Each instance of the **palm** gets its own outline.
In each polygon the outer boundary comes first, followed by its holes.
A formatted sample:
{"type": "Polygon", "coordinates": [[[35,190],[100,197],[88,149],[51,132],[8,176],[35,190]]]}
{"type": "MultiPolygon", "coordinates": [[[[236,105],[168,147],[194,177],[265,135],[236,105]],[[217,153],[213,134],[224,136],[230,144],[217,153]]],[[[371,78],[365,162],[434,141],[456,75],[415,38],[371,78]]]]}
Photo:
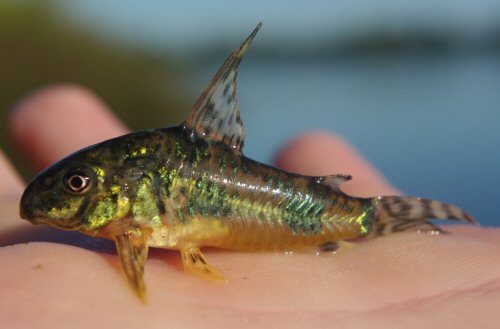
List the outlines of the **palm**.
{"type": "MultiPolygon", "coordinates": [[[[436,236],[412,233],[399,234],[361,243],[355,248],[332,255],[261,253],[242,253],[217,250],[207,251],[206,255],[231,281],[227,284],[214,284],[183,273],[178,253],[164,250],[153,250],[147,266],[146,277],[150,296],[148,305],[142,305],[129,290],[120,270],[112,243],[88,238],[79,234],[32,226],[20,220],[17,213],[19,198],[23,185],[2,156],[0,160],[0,173],[3,183],[0,187],[0,239],[6,247],[0,248],[2,293],[0,300],[0,318],[7,327],[25,326],[64,327],[70,322],[74,328],[112,323],[123,327],[240,327],[247,324],[253,327],[293,328],[298,327],[452,327],[496,327],[499,316],[495,311],[500,300],[500,267],[496,261],[500,248],[499,230],[456,226],[448,229],[453,234],[436,236]],[[18,244],[30,241],[49,241],[57,243],[42,242],[18,244]]],[[[41,92],[22,103],[13,116],[12,135],[34,167],[41,168],[78,148],[125,132],[125,128],[93,97],[80,89],[61,87],[41,92]]],[[[288,170],[309,174],[351,173],[356,179],[345,185],[351,194],[366,195],[388,194],[396,192],[374,169],[341,140],[322,134],[314,134],[299,139],[282,152],[277,163],[288,170]]]]}

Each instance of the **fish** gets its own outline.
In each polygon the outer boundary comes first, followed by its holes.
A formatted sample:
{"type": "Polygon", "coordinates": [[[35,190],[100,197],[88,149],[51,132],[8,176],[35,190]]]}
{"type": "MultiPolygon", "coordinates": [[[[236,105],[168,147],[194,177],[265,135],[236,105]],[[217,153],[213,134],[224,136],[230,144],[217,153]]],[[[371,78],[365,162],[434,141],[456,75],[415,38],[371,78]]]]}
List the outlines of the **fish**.
{"type": "Polygon", "coordinates": [[[368,239],[408,230],[445,232],[430,219],[447,219],[479,224],[472,216],[458,207],[431,199],[398,195],[363,198],[346,195],[340,188],[341,184],[352,179],[351,175],[306,176],[293,173],[252,160],[244,155],[245,132],[237,100],[236,87],[238,68],[243,57],[261,26],[261,21],[246,39],[226,60],[196,102],[188,118],[177,127],[143,130],[98,143],[74,153],[47,168],[33,178],[22,195],[20,203],[20,216],[34,224],[45,224],[59,229],[77,231],[90,236],[113,240],[124,272],[130,286],[137,296],[145,303],[147,297],[144,273],[149,247],[179,250],[184,270],[193,274],[215,282],[226,282],[224,275],[208,262],[200,248],[211,247],[245,251],[279,251],[288,252],[308,250],[335,251],[345,241],[360,238],[368,239]]]}

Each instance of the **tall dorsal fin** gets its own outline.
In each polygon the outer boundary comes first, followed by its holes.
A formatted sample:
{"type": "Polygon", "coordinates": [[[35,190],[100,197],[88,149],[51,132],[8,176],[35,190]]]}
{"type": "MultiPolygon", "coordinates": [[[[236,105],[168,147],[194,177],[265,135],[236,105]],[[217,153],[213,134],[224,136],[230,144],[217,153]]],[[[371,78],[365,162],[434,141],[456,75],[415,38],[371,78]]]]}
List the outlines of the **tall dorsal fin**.
{"type": "Polygon", "coordinates": [[[185,127],[194,131],[208,140],[223,142],[233,149],[240,151],[243,149],[245,134],[237,100],[236,89],[236,80],[238,71],[238,67],[243,57],[256,34],[262,25],[262,21],[256,27],[250,35],[226,60],[195,104],[189,117],[184,123],[185,127]]]}

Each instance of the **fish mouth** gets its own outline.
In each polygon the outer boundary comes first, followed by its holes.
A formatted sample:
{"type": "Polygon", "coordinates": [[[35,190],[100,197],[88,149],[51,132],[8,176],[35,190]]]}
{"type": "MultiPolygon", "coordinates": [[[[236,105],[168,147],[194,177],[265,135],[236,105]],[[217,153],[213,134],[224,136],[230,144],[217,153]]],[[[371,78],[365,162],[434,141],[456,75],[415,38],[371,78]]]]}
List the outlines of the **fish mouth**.
{"type": "Polygon", "coordinates": [[[21,206],[20,209],[20,218],[27,220],[30,220],[30,217],[27,212],[24,208],[24,207],[21,206]]]}
{"type": "Polygon", "coordinates": [[[25,190],[21,197],[19,210],[19,214],[21,218],[26,220],[35,225],[46,225],[66,230],[78,230],[81,226],[80,220],[73,218],[63,218],[51,219],[46,212],[46,207],[41,206],[46,202],[38,196],[41,192],[32,181],[25,190]]]}
{"type": "Polygon", "coordinates": [[[70,231],[79,231],[82,225],[79,219],[73,218],[53,220],[44,216],[33,216],[28,218],[23,218],[27,220],[32,224],[37,225],[45,225],[59,229],[70,231]]]}
{"type": "Polygon", "coordinates": [[[31,193],[29,186],[24,192],[21,198],[20,205],[20,216],[21,218],[29,221],[32,222],[34,217],[34,213],[33,209],[29,206],[28,201],[30,198],[31,193]]]}
{"type": "Polygon", "coordinates": [[[46,225],[57,228],[61,229],[74,231],[79,230],[82,225],[81,221],[77,218],[60,218],[56,220],[51,219],[46,216],[43,212],[35,208],[29,206],[28,201],[29,197],[25,196],[29,193],[24,193],[21,199],[20,210],[19,214],[21,218],[28,221],[32,224],[37,225],[46,225]]]}

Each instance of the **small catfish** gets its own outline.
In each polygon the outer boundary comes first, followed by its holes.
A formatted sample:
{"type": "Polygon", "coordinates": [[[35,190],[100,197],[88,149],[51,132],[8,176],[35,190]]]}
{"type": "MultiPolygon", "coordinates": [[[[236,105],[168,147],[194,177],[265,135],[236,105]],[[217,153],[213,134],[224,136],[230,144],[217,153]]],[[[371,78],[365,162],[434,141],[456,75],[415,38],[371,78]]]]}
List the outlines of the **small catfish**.
{"type": "Polygon", "coordinates": [[[114,240],[122,266],[131,287],[142,300],[146,300],[146,291],[143,275],[149,247],[179,250],[185,270],[203,278],[215,281],[226,281],[220,272],[208,263],[199,248],[206,246],[246,251],[267,250],[271,251],[334,250],[341,241],[363,237],[370,238],[412,229],[441,231],[429,218],[453,219],[477,224],[474,218],[459,208],[436,200],[403,196],[379,196],[371,198],[352,197],[342,192],[339,187],[343,182],[350,180],[352,176],[339,174],[315,177],[294,174],[251,160],[243,155],[245,135],[236,96],[236,80],[239,63],[262,24],[258,24],[249,37],[230,55],[197,101],[189,117],[178,127],[139,131],[99,143],[79,151],[54,164],[37,175],[29,185],[22,196],[20,208],[21,217],[35,224],[45,224],[65,230],[75,230],[91,236],[114,240]]]}

